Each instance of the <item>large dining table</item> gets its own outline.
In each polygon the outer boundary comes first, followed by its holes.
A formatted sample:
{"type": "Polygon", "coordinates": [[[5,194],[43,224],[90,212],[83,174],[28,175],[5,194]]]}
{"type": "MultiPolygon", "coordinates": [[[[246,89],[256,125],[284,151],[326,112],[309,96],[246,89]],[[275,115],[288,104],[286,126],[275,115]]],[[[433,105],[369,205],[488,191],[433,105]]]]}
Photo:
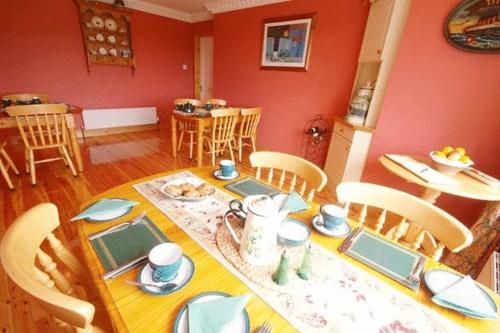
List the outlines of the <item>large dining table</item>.
{"type": "MultiPolygon", "coordinates": [[[[146,198],[134,189],[133,185],[177,173],[181,170],[175,170],[136,180],[119,186],[97,195],[82,205],[82,209],[103,198],[124,198],[139,202],[130,213],[123,217],[106,223],[93,223],[82,220],[77,223],[84,259],[117,332],[171,332],[178,313],[188,301],[202,292],[211,291],[218,291],[236,295],[252,292],[246,285],[213,257],[146,198]],[[156,296],[147,294],[137,287],[124,284],[125,280],[135,280],[140,268],[135,268],[115,278],[104,280],[100,277],[105,271],[88,238],[92,234],[128,220],[143,210],[154,224],[172,241],[180,245],[186,255],[191,257],[196,267],[193,279],[182,289],[166,296],[156,296]]],[[[431,293],[423,282],[417,291],[413,291],[341,253],[337,250],[344,239],[325,236],[313,230],[311,240],[342,259],[361,269],[372,277],[406,295],[457,324],[473,332],[500,332],[499,320],[479,320],[466,317],[454,311],[435,305],[431,300],[431,293]]],[[[245,307],[250,317],[251,333],[265,321],[271,322],[274,328],[273,332],[292,332],[296,331],[288,321],[259,297],[254,295],[245,307]]],[[[212,178],[212,167],[197,167],[186,170],[237,199],[239,196],[222,187],[228,182],[212,178]]],[[[311,226],[311,218],[318,213],[319,205],[310,201],[310,209],[291,215],[311,226]]],[[[452,270],[440,263],[428,258],[425,265],[425,270],[436,269],[452,270]]],[[[490,295],[500,304],[500,298],[489,290],[490,295]]],[[[358,223],[349,219],[350,224],[355,227],[358,223]]],[[[242,177],[249,176],[242,173],[242,177]]]]}
{"type": "MultiPolygon", "coordinates": [[[[82,109],[78,106],[68,105],[68,111],[65,115],[66,121],[66,125],[68,130],[69,138],[69,152],[72,157],[74,157],[77,169],[79,172],[83,172],[84,170],[83,162],[81,152],[76,133],[76,127],[75,123],[74,116],[81,113],[82,109]]],[[[18,127],[15,117],[11,117],[2,109],[0,112],[0,129],[14,128],[18,127]]]]}

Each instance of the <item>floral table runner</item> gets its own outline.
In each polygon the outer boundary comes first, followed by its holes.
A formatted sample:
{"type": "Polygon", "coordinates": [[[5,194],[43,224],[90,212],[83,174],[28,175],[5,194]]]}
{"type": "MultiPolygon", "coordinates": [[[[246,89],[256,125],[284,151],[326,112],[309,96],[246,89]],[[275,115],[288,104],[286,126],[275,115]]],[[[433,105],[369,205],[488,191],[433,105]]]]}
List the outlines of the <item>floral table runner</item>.
{"type": "Polygon", "coordinates": [[[222,223],[223,214],[227,211],[229,201],[235,198],[218,189],[210,198],[200,202],[183,202],[169,199],[159,191],[163,184],[181,178],[200,178],[186,171],[133,185],[135,189],[151,202],[193,239],[276,311],[289,321],[291,325],[301,332],[367,332],[390,333],[402,332],[413,333],[421,332],[452,333],[468,332],[465,329],[367,273],[315,243],[314,248],[322,253],[328,265],[313,266],[316,275],[319,269],[322,277],[320,283],[315,279],[314,283],[303,288],[283,288],[283,290],[270,290],[249,280],[226,260],[219,250],[216,243],[217,232],[222,223]]]}

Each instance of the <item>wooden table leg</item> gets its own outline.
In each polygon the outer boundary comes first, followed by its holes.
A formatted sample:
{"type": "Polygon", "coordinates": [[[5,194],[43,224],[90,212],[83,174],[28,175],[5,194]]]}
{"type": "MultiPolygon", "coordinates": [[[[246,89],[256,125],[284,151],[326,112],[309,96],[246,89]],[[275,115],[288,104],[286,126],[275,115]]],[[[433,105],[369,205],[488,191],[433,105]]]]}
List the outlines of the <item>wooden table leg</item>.
{"type": "Polygon", "coordinates": [[[420,198],[432,204],[434,204],[435,203],[437,198],[441,195],[441,192],[436,190],[425,187],[425,188],[422,189],[420,196],[420,198]]]}
{"type": "Polygon", "coordinates": [[[204,119],[201,119],[197,121],[197,166],[200,167],[202,166],[203,150],[203,133],[205,128],[205,124],[204,119]]]}
{"type": "Polygon", "coordinates": [[[176,118],[173,114],[171,117],[171,132],[172,150],[172,154],[175,159],[177,156],[177,139],[176,118]]]}

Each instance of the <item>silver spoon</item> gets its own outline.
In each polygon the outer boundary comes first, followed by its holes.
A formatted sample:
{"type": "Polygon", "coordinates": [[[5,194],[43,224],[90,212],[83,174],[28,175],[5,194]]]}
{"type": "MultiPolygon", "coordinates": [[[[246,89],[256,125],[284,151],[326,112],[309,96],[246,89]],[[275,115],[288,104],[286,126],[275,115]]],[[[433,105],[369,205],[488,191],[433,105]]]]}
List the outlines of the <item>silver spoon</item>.
{"type": "Polygon", "coordinates": [[[152,287],[160,289],[162,291],[167,291],[175,289],[177,286],[177,284],[173,283],[156,284],[150,283],[145,283],[132,280],[126,280],[125,283],[129,285],[140,286],[148,287],[152,287]]]}

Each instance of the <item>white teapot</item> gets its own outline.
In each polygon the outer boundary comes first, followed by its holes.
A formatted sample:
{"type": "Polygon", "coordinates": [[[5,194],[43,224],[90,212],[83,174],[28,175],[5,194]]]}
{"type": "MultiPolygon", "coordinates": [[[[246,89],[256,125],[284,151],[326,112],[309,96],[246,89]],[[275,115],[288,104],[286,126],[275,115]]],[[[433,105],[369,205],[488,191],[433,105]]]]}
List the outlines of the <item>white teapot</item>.
{"type": "Polygon", "coordinates": [[[280,210],[281,205],[270,197],[266,195],[258,195],[256,196],[250,196],[245,199],[245,212],[238,209],[231,209],[228,213],[232,213],[238,216],[246,215],[245,225],[241,239],[239,239],[227,218],[227,214],[224,218],[225,224],[235,242],[240,245],[239,252],[242,258],[250,264],[258,266],[269,264],[275,259],[277,250],[277,234],[281,223],[285,218],[289,212],[288,210],[280,210]]]}

